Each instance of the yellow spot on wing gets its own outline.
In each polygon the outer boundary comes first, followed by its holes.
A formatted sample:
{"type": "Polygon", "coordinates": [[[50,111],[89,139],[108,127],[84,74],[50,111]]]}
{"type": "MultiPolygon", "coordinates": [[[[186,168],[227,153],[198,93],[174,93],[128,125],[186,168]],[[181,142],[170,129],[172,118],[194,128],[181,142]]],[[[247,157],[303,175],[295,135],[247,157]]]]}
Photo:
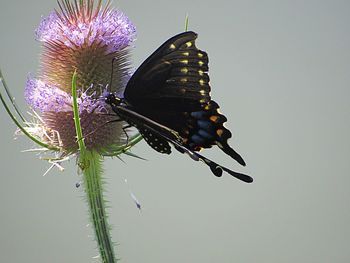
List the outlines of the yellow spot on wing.
{"type": "Polygon", "coordinates": [[[173,44],[172,44],[168,47],[171,49],[175,49],[177,47],[173,44]]]}
{"type": "Polygon", "coordinates": [[[206,82],[202,79],[201,80],[200,78],[199,83],[202,87],[205,83],[206,82]]]}
{"type": "Polygon", "coordinates": [[[184,60],[179,61],[184,64],[188,64],[188,60],[186,60],[188,59],[184,60]]]}
{"type": "Polygon", "coordinates": [[[187,73],[188,71],[188,69],[186,68],[182,68],[181,71],[183,73],[187,73]]]}
{"type": "Polygon", "coordinates": [[[202,61],[200,61],[198,62],[199,66],[203,66],[204,62],[202,61]]]}
{"type": "Polygon", "coordinates": [[[187,42],[186,44],[187,48],[191,47],[192,46],[192,42],[187,42]]]}
{"type": "Polygon", "coordinates": [[[181,78],[181,82],[187,82],[187,78],[181,78]]]}
{"type": "Polygon", "coordinates": [[[185,56],[189,56],[189,52],[183,52],[184,57],[185,56]]]}
{"type": "Polygon", "coordinates": [[[203,54],[202,53],[198,53],[198,57],[201,58],[203,57],[203,54]]]}
{"type": "Polygon", "coordinates": [[[201,76],[203,76],[204,72],[202,70],[198,70],[198,74],[201,76]]]}

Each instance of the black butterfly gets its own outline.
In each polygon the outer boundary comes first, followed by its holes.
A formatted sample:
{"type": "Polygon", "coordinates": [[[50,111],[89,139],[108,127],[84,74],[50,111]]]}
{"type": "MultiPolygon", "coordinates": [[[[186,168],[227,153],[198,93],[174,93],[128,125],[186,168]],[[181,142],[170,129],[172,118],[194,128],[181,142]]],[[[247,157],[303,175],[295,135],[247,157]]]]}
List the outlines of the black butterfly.
{"type": "Polygon", "coordinates": [[[249,183],[253,181],[250,176],[232,171],[216,163],[201,155],[196,151],[216,145],[244,167],[245,163],[241,156],[228,145],[227,140],[232,136],[230,131],[222,125],[227,121],[225,116],[219,113],[219,107],[217,103],[211,100],[208,71],[208,57],[206,53],[196,48],[195,41],[197,34],[193,32],[185,32],[172,37],[162,45],[149,57],[145,60],[128,81],[124,94],[124,98],[120,98],[111,93],[106,97],[105,101],[121,119],[136,127],[149,145],[158,152],[171,154],[170,142],[180,153],[187,153],[194,161],[201,161],[209,166],[214,175],[220,177],[224,171],[241,180],[249,183]]]}

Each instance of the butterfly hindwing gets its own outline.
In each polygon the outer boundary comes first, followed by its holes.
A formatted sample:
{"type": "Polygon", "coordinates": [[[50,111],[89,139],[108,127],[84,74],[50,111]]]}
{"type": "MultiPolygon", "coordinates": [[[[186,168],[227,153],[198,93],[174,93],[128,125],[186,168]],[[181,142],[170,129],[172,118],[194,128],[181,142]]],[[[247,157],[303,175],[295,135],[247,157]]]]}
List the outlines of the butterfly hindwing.
{"type": "Polygon", "coordinates": [[[155,133],[149,129],[142,127],[138,128],[138,129],[140,133],[143,137],[149,146],[150,146],[155,150],[161,153],[170,154],[171,152],[171,148],[168,142],[162,137],[155,133]]]}
{"type": "Polygon", "coordinates": [[[204,148],[210,148],[215,145],[242,165],[246,165],[242,157],[228,145],[228,139],[232,137],[231,132],[223,125],[227,120],[227,118],[219,112],[219,106],[215,101],[211,101],[199,111],[191,112],[161,111],[148,111],[144,113],[149,118],[156,121],[158,123],[170,128],[178,133],[183,139],[183,145],[193,151],[199,151],[204,148]]]}
{"type": "Polygon", "coordinates": [[[169,143],[171,143],[179,152],[188,154],[193,160],[197,161],[201,161],[207,165],[215,176],[220,177],[224,171],[237,178],[245,182],[251,183],[253,180],[251,177],[247,175],[235,172],[223,166],[222,166],[192,150],[186,145],[181,137],[177,135],[178,133],[170,128],[163,125],[153,120],[143,116],[136,112],[126,106],[112,106],[113,110],[120,116],[127,121],[132,123],[140,132],[146,141],[152,148],[161,153],[166,153],[170,155],[171,151],[169,143]]]}

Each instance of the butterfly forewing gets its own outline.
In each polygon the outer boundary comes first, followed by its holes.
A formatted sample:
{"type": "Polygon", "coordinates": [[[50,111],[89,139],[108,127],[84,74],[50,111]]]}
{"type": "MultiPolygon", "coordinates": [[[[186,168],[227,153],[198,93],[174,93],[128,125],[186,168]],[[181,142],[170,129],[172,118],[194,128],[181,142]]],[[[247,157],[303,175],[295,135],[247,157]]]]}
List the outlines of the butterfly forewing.
{"type": "Polygon", "coordinates": [[[198,49],[195,45],[195,41],[197,34],[193,32],[185,32],[174,37],[168,40],[149,57],[137,70],[128,83],[124,95],[126,100],[131,104],[144,112],[148,109],[157,107],[163,110],[188,111],[199,110],[206,103],[210,101],[210,91],[208,71],[208,57],[206,53],[198,49]]]}

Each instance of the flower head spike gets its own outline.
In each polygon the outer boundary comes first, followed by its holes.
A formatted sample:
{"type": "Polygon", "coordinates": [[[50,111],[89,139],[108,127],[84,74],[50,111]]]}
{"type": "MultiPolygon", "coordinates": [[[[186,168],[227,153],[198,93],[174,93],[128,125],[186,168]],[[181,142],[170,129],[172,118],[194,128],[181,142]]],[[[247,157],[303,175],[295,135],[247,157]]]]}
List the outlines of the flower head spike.
{"type": "Polygon", "coordinates": [[[103,101],[99,99],[106,90],[113,92],[122,92],[131,73],[128,57],[130,47],[135,38],[136,29],[128,18],[121,12],[112,8],[108,4],[103,8],[100,0],[95,7],[93,0],[75,1],[74,3],[64,0],[59,2],[59,10],[52,13],[48,16],[43,18],[36,32],[36,37],[44,46],[38,78],[29,75],[25,90],[25,98],[30,106],[41,113],[45,129],[53,132],[61,139],[44,137],[40,138],[49,143],[55,142],[55,146],[59,146],[65,152],[75,152],[79,149],[76,140],[73,116],[71,85],[72,74],[76,71],[77,75],[78,102],[82,128],[87,149],[95,150],[101,154],[110,154],[121,142],[122,131],[120,122],[110,122],[117,118],[102,114],[108,112],[103,101]]]}

